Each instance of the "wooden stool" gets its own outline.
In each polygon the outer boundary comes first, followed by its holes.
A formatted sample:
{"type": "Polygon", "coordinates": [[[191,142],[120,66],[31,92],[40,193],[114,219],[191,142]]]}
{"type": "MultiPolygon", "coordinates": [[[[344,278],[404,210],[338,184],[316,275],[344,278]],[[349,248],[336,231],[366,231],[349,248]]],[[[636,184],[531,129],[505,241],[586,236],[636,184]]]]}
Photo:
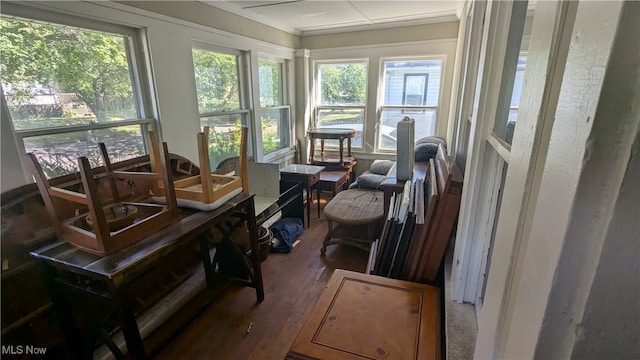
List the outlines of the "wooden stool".
{"type": "Polygon", "coordinates": [[[317,208],[318,212],[318,216],[320,216],[320,202],[319,196],[320,192],[324,191],[328,191],[332,192],[332,196],[334,196],[340,191],[346,189],[349,176],[349,171],[327,171],[325,170],[320,173],[319,181],[316,185],[318,191],[317,208]]]}

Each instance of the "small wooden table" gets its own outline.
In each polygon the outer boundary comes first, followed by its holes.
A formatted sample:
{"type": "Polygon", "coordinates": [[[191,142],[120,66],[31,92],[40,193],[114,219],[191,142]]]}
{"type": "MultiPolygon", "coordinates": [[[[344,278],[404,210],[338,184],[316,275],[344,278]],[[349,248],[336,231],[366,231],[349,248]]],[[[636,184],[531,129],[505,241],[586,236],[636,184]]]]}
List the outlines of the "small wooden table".
{"type": "MultiPolygon", "coordinates": [[[[347,185],[349,178],[349,171],[329,171],[325,170],[320,173],[319,181],[316,185],[318,192],[327,191],[331,191],[333,196],[334,196],[340,191],[345,189],[347,185]]],[[[318,214],[320,214],[320,201],[317,201],[318,214]]]]}
{"type": "Polygon", "coordinates": [[[315,142],[316,138],[321,140],[321,155],[324,156],[324,139],[334,139],[339,141],[339,166],[344,167],[344,147],[343,143],[346,138],[347,140],[347,156],[351,159],[351,139],[355,138],[357,131],[354,129],[321,128],[320,128],[308,130],[308,134],[311,142],[310,145],[310,163],[314,163],[315,142]]]}
{"type": "Polygon", "coordinates": [[[328,225],[328,230],[321,249],[321,254],[325,254],[327,246],[340,243],[352,246],[368,251],[370,250],[370,245],[374,240],[384,213],[383,206],[383,192],[374,190],[351,189],[340,192],[325,206],[324,212],[328,225]],[[334,229],[333,222],[339,223],[334,229]]]}
{"type": "MultiPolygon", "coordinates": [[[[297,164],[291,164],[280,169],[280,177],[282,181],[293,181],[302,183],[307,193],[306,197],[307,207],[307,227],[310,227],[310,217],[311,195],[312,189],[319,180],[319,173],[326,168],[323,166],[297,164]]],[[[317,189],[317,197],[319,202],[320,191],[321,190],[317,189]]]]}
{"type": "Polygon", "coordinates": [[[337,269],[334,273],[325,289],[295,340],[285,358],[290,360],[315,359],[349,360],[360,359],[413,359],[418,360],[440,359],[440,301],[438,288],[432,286],[337,269]]]}

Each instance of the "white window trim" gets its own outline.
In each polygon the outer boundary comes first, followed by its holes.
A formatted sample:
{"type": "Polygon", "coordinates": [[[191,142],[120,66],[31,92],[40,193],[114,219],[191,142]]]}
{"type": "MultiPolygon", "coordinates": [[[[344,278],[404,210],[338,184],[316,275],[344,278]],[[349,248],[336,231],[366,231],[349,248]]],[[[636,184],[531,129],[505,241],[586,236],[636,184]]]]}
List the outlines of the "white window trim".
{"type": "Polygon", "coordinates": [[[256,152],[256,160],[259,162],[276,162],[285,157],[293,151],[295,144],[295,124],[294,113],[292,107],[293,99],[292,82],[292,60],[284,58],[268,53],[259,52],[255,68],[254,67],[256,77],[255,84],[259,84],[258,75],[259,59],[263,59],[267,60],[276,61],[282,64],[282,97],[283,105],[264,107],[264,108],[272,109],[287,108],[289,112],[289,146],[264,155],[262,141],[261,112],[263,108],[259,105],[259,86],[254,86],[254,98],[257,103],[255,109],[256,109],[254,130],[256,134],[256,148],[261,150],[256,152]],[[258,144],[257,138],[260,139],[258,144]]]}
{"type": "MultiPolygon", "coordinates": [[[[147,60],[143,38],[145,37],[144,29],[75,16],[54,11],[40,9],[13,3],[2,4],[2,16],[19,18],[28,21],[44,22],[59,26],[66,26],[93,31],[105,32],[111,34],[119,34],[128,37],[130,41],[126,42],[128,59],[130,73],[132,77],[133,97],[137,105],[137,119],[133,119],[107,123],[96,123],[84,125],[59,127],[46,127],[34,129],[16,130],[10,116],[9,110],[4,105],[2,111],[3,115],[9,123],[18,151],[25,153],[24,139],[37,136],[42,136],[81,131],[114,128],[131,125],[140,125],[144,149],[148,151],[144,133],[149,130],[159,133],[156,119],[148,117],[154,112],[152,104],[155,97],[151,90],[147,60]]],[[[32,181],[32,176],[23,156],[19,160],[28,183],[32,181]]],[[[5,104],[4,94],[0,94],[5,104]]]]}
{"type": "Polygon", "coordinates": [[[450,102],[454,69],[453,64],[447,63],[455,57],[457,38],[445,39],[378,45],[371,45],[335,48],[319,49],[311,51],[310,61],[313,71],[310,77],[313,84],[310,102],[312,110],[312,124],[316,124],[317,74],[316,63],[320,62],[327,63],[334,62],[338,63],[355,60],[368,59],[367,98],[363,131],[363,148],[354,148],[352,152],[356,158],[384,158],[392,155],[392,152],[380,152],[375,150],[375,133],[379,115],[377,110],[379,102],[378,98],[379,94],[378,88],[381,80],[380,59],[395,58],[443,58],[443,65],[441,79],[441,86],[439,100],[440,108],[438,117],[442,120],[436,124],[436,135],[448,138],[448,129],[447,122],[451,108],[450,102]]]}
{"type": "Polygon", "coordinates": [[[380,58],[379,90],[377,98],[378,109],[376,109],[377,119],[375,127],[375,142],[374,152],[382,154],[395,154],[396,150],[390,149],[381,149],[379,144],[380,138],[378,132],[380,128],[382,120],[382,113],[383,109],[406,109],[410,108],[418,110],[435,110],[436,112],[434,135],[438,133],[439,124],[447,122],[448,118],[441,118],[441,109],[443,104],[444,88],[443,80],[445,72],[446,56],[442,55],[438,56],[427,56],[393,57],[384,57],[380,58]],[[390,61],[407,61],[410,60],[423,60],[427,61],[438,60],[442,61],[441,75],[438,98],[438,104],[435,106],[403,105],[384,105],[384,100],[386,84],[384,80],[384,63],[390,61]]]}

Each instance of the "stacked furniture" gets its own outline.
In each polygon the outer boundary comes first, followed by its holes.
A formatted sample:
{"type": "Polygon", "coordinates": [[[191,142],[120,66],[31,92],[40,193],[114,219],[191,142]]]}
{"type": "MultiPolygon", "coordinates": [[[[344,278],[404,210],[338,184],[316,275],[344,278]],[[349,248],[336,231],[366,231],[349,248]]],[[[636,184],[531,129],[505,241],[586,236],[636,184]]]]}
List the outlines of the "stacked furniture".
{"type": "MultiPolygon", "coordinates": [[[[7,343],[34,343],[46,346],[48,355],[63,358],[102,358],[110,356],[142,358],[179,329],[217,294],[225,283],[233,281],[255,288],[257,301],[264,299],[258,244],[254,196],[246,192],[222,195],[231,197],[213,210],[206,211],[176,206],[174,180],[199,178],[198,195],[205,193],[208,182],[200,179],[216,177],[207,169],[201,170],[187,159],[167,153],[166,143],[147,156],[112,164],[102,144],[104,167],[91,169],[86,159],[80,159],[81,172],[50,180],[45,178],[34,157],[30,155],[41,192],[32,184],[2,194],[2,225],[3,241],[2,296],[3,308],[3,340],[7,343]],[[134,223],[112,228],[104,207],[113,203],[136,206],[134,223]],[[73,225],[84,238],[106,246],[90,248],[67,235],[73,225]],[[246,233],[247,247],[236,246],[237,232],[246,233]],[[152,204],[149,198],[162,195],[165,204],[152,204]],[[226,255],[221,257],[223,246],[226,255]]],[[[270,210],[302,214],[302,189],[296,184],[288,184],[282,191],[287,195],[270,210]]],[[[217,187],[211,179],[213,200],[217,187]]]]}
{"type": "Polygon", "coordinates": [[[325,171],[333,173],[323,176],[321,187],[323,191],[332,191],[333,194],[344,187],[348,186],[353,179],[353,171],[357,163],[356,159],[351,155],[351,139],[356,137],[356,129],[322,128],[308,130],[308,134],[310,141],[310,153],[309,164],[321,166],[325,166],[325,171]],[[325,140],[338,140],[338,156],[325,154],[325,140]],[[316,140],[320,140],[320,156],[316,158],[315,149],[316,140]],[[344,141],[347,140],[347,155],[344,154],[344,141]],[[345,176],[346,178],[346,184],[342,186],[345,176]]]}

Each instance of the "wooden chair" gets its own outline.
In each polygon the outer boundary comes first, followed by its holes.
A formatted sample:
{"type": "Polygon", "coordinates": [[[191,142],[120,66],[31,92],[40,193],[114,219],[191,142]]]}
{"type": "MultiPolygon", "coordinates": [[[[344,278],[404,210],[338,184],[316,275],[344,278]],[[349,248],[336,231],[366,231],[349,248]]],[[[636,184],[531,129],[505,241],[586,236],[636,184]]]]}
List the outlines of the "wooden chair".
{"type": "MultiPolygon", "coordinates": [[[[246,156],[248,129],[244,126],[241,131],[241,146],[239,160],[239,174],[236,176],[217,174],[211,170],[208,152],[208,146],[209,128],[205,127],[203,132],[200,132],[196,135],[197,139],[200,174],[175,181],[174,185],[177,198],[209,204],[213,203],[225,195],[242,186],[245,192],[248,188],[247,167],[247,154],[246,156]]],[[[150,131],[147,134],[147,142],[150,147],[150,158],[152,170],[161,165],[158,162],[158,141],[154,133],[150,131]]],[[[160,196],[163,194],[163,188],[159,182],[158,186],[154,187],[154,192],[160,196]]]]}
{"type": "Polygon", "coordinates": [[[169,157],[166,143],[163,143],[162,151],[156,155],[157,168],[151,172],[113,171],[104,143],[99,143],[105,167],[110,197],[100,193],[87,157],[78,158],[79,172],[84,190],[84,193],[74,191],[50,185],[35,155],[31,153],[27,155],[36,183],[44,202],[51,222],[59,239],[68,241],[82,250],[99,255],[105,255],[119,250],[152,234],[178,220],[179,216],[171,172],[167,166],[169,157]],[[166,206],[144,202],[123,202],[116,183],[116,179],[124,179],[129,182],[142,181],[160,182],[165,186],[166,206]],[[112,229],[107,219],[105,208],[116,204],[135,207],[137,214],[133,222],[119,229],[112,229]],[[63,219],[59,200],[66,200],[85,210],[88,206],[88,213],[82,213],[67,219],[63,219]]]}

